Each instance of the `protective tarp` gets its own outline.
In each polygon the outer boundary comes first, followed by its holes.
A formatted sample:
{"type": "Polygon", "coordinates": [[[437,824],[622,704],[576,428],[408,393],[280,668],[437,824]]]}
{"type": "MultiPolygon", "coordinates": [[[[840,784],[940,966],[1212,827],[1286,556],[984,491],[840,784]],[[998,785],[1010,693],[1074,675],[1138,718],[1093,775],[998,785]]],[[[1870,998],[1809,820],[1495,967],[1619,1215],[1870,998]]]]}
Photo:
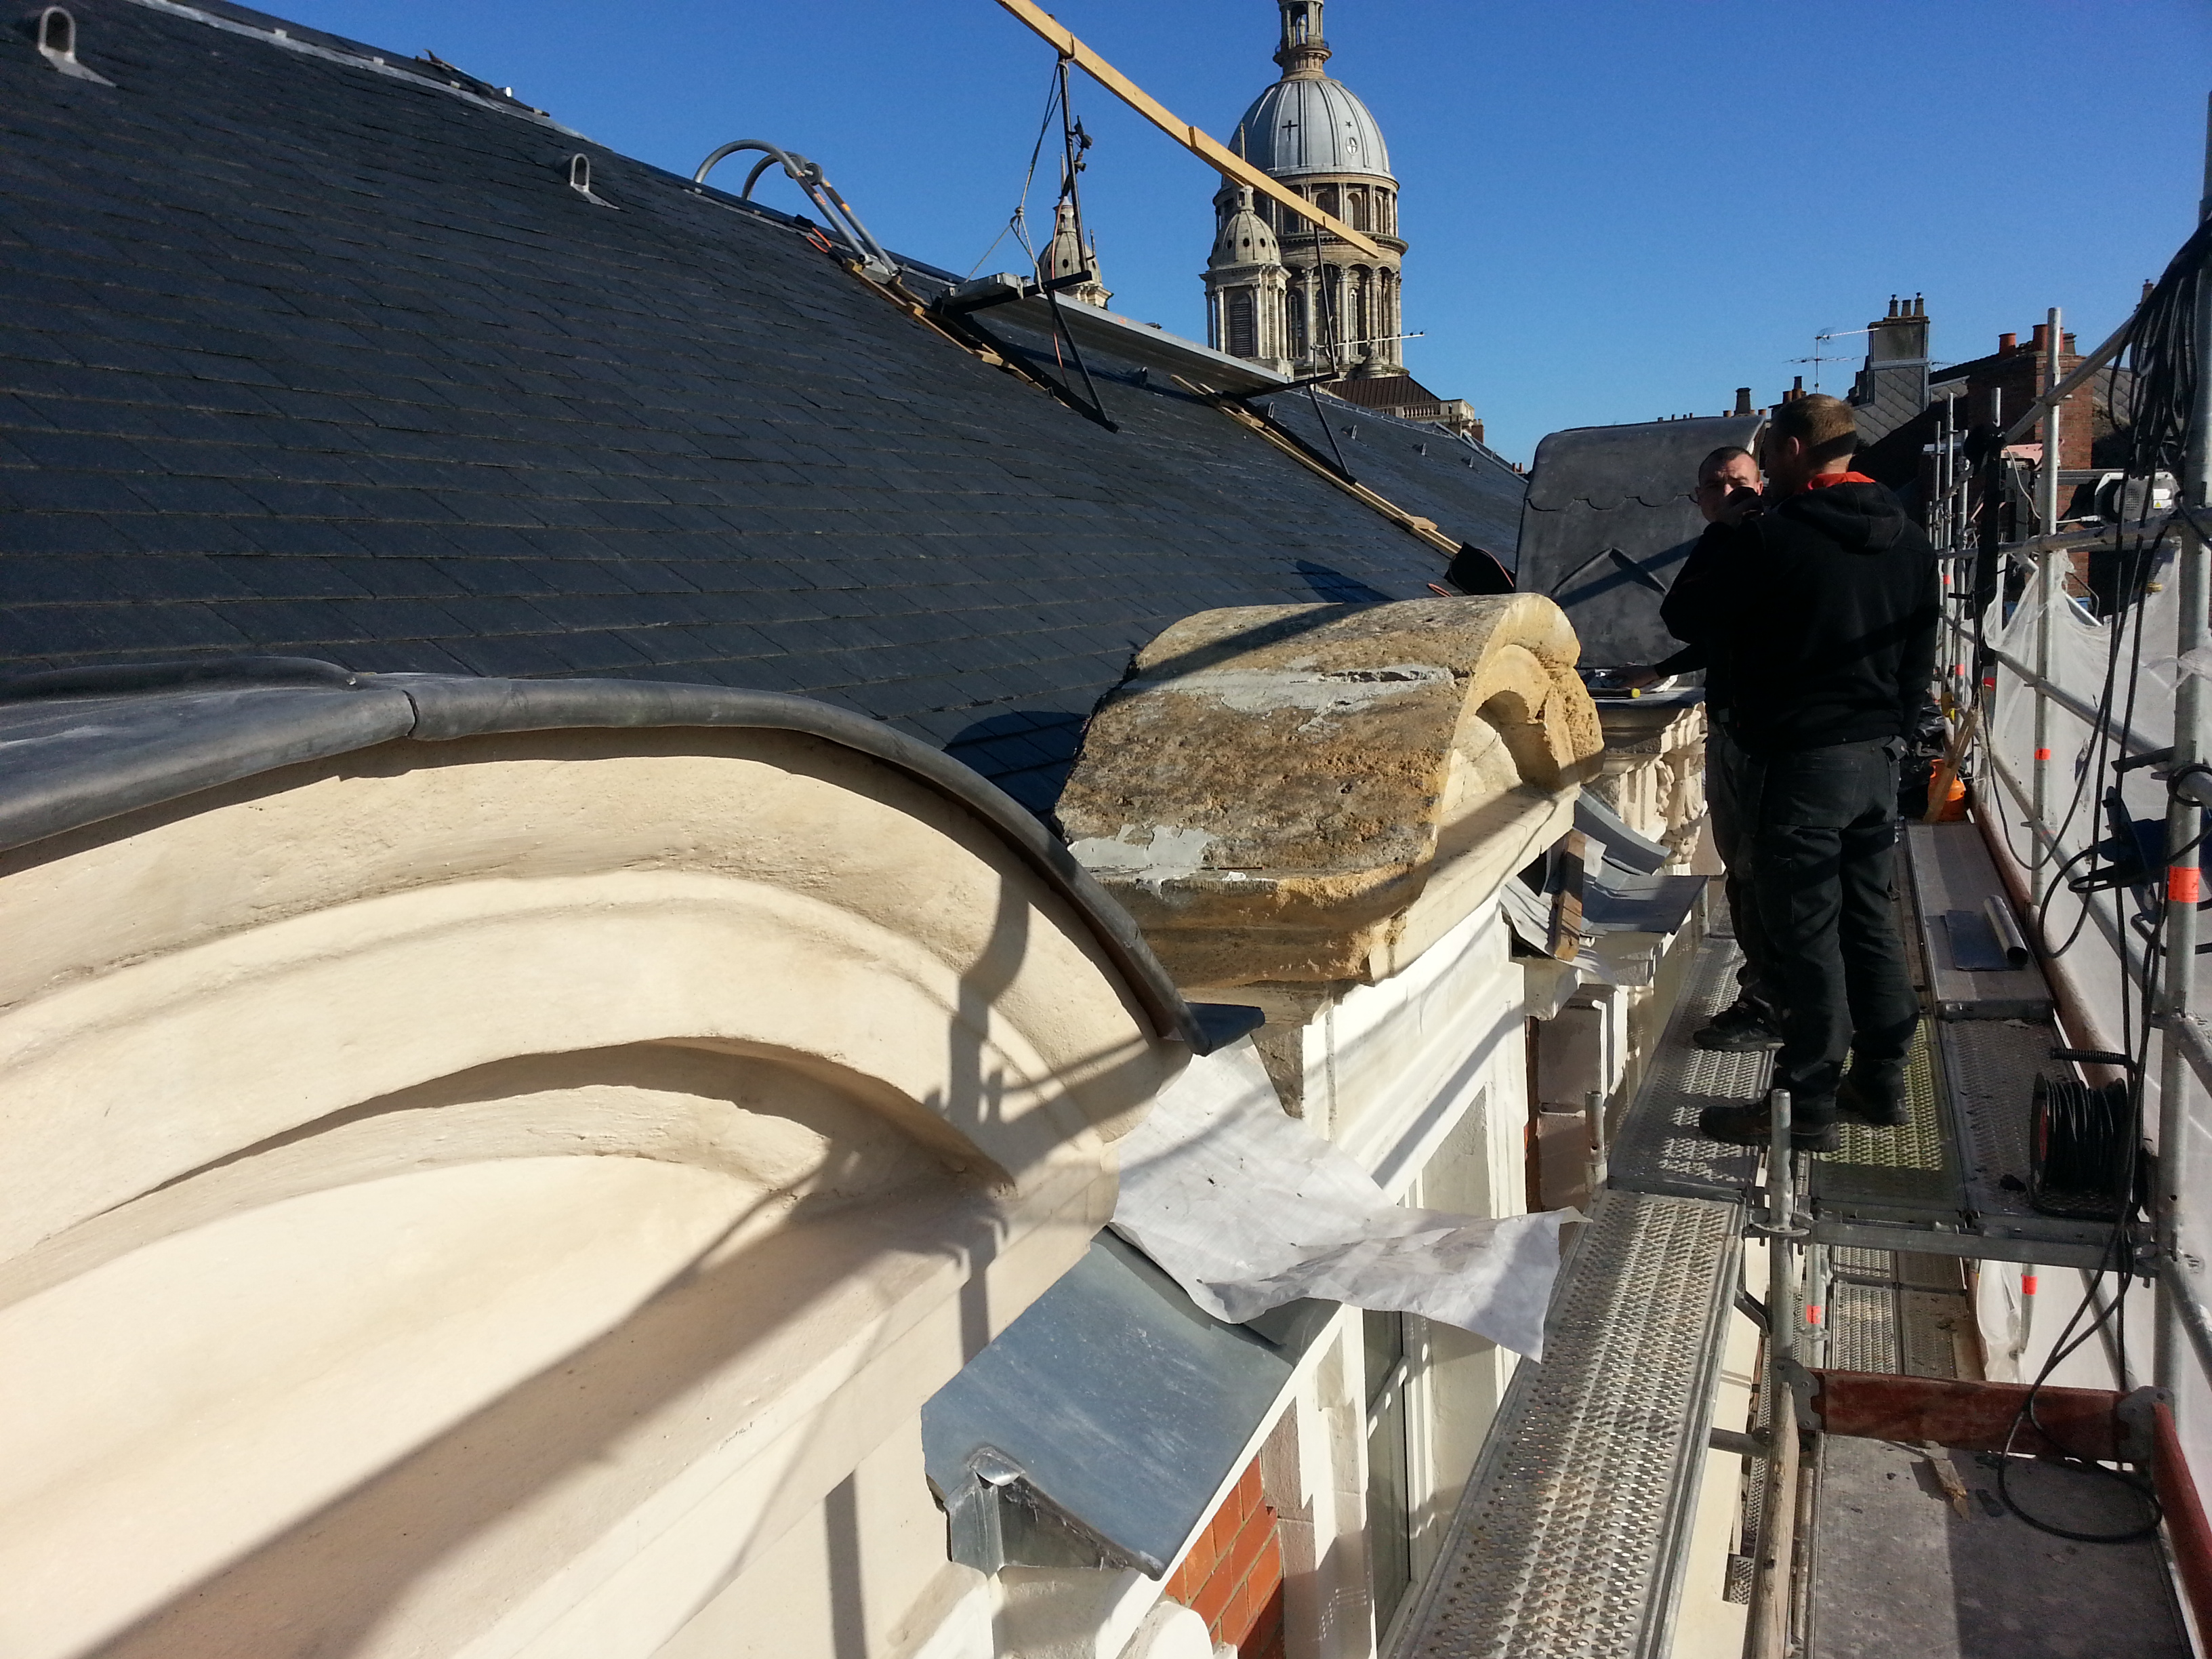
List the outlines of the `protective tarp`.
{"type": "MultiPolygon", "coordinates": [[[[2044,817],[2057,848],[2042,867],[2044,948],[2054,952],[2079,991],[2094,1030],[2075,1035],[2105,1048],[2130,1048],[2141,1040],[2142,993],[2124,984],[2122,950],[2140,967],[2144,947],[2139,926],[2150,890],[2117,889],[2084,896],[2069,891],[2064,878],[2111,866],[2108,856],[2089,860],[2084,849],[2116,838],[2106,793],[2118,787],[2129,820],[2160,826],[2146,833],[2154,880],[2161,858],[2166,787],[2148,766],[2116,779],[2112,764],[2127,750],[2108,738],[2099,755],[2092,723],[2051,698],[2043,703],[2040,746],[2034,688],[2019,672],[1999,664],[1984,744],[2013,782],[1984,775],[1977,787],[1984,813],[2022,868],[2030,868],[2035,843],[2031,825],[2038,746],[2047,748],[2044,817]]],[[[2047,659],[2049,681],[2092,709],[2105,701],[2109,669],[2111,724],[2126,723],[2137,750],[2166,746],[2172,738],[2177,665],[2178,593],[2169,538],[2150,592],[2107,623],[2065,595],[2051,606],[2046,646],[2043,610],[2032,580],[2008,613],[2000,599],[1984,619],[1991,643],[2031,670],[2047,659]]],[[[2188,1457],[2200,1476],[2212,1468],[2212,1392],[2187,1358],[2179,1365],[2179,1422],[2188,1457]]],[[[2212,1168],[2212,1101],[2193,1073],[2183,1068],[2190,1165],[2212,1168]]],[[[2080,1295],[2079,1289],[2047,1279],[2061,1293],[2037,1316],[2022,1370],[2029,1376],[2080,1295]]],[[[2102,1346],[2093,1343],[2062,1366],[2052,1380],[2063,1385],[2114,1387],[2102,1346]]],[[[2017,1267],[1990,1263],[1984,1273],[1997,1283],[1986,1304],[2007,1304],[2014,1341],[2027,1344],[2017,1267]]],[[[2212,1192],[2198,1182],[2184,1185],[2179,1203],[2184,1238],[2212,1238],[2212,1192]]],[[[2153,1036],[2144,1079],[2145,1131],[2154,1142],[2160,1117],[2161,1040],[2153,1036]]],[[[2130,1300],[2130,1357],[2149,1354],[2148,1294],[2130,1300]]],[[[2191,997],[2197,1011],[2212,1010],[2212,957],[2198,957],[2191,997]]],[[[2212,1301],[2212,1273],[2195,1273],[2198,1297],[2212,1301]]]]}
{"type": "Polygon", "coordinates": [[[1121,1144],[1121,1192],[1111,1226],[1168,1273],[1203,1311],[1240,1323],[1303,1297],[1327,1299],[1368,1309],[1410,1312],[1476,1334],[1534,1359],[1542,1358],[1544,1319],[1559,1263],[1559,1228],[1577,1213],[1565,1210],[1496,1219],[1395,1206],[1370,1176],[1330,1142],[1286,1115],[1249,1038],[1194,1063],[1158,1099],[1142,1126],[1121,1144]]]}

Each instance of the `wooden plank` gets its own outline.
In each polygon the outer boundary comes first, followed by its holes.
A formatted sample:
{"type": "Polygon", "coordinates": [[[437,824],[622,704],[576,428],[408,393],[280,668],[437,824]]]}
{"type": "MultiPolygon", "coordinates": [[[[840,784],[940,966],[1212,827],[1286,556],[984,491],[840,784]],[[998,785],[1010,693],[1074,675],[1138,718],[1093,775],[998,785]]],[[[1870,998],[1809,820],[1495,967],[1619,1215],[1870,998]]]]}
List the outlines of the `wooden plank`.
{"type": "MultiPolygon", "coordinates": [[[[1952,1449],[2001,1450],[2029,1389],[2026,1385],[1815,1370],[1819,1387],[1811,1401],[1826,1432],[1846,1437],[1920,1443],[1932,1440],[1952,1449]]],[[[2014,1451],[2038,1455],[2056,1449],[2100,1460],[2115,1455],[2118,1434],[2115,1409],[2120,1396],[2112,1391],[2045,1387],[2038,1393],[2034,1419],[2064,1443],[2054,1448],[2032,1423],[2022,1424],[2014,1443],[2014,1451]]]]}
{"type": "Polygon", "coordinates": [[[1372,258],[1386,258],[1384,250],[1365,235],[1298,196],[1194,126],[1174,115],[1030,0],[998,0],[1001,6],[1127,105],[1218,171],[1263,194],[1372,258]]]}

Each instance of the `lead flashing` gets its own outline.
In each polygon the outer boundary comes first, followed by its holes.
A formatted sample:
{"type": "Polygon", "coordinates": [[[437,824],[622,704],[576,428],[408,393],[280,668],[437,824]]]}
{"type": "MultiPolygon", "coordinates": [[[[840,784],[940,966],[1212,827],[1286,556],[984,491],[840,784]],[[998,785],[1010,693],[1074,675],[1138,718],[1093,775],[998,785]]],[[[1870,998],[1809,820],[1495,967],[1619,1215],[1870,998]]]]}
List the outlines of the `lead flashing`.
{"type": "Polygon", "coordinates": [[[252,777],[401,739],[433,743],[497,733],[563,730],[719,727],[795,732],[862,753],[896,769],[983,821],[1031,871],[1073,907],[1162,1037],[1203,1054],[1237,1033],[1239,1018],[1214,1010],[1201,1022],[1152,952],[1131,917],[1021,805],[970,769],[879,722],[809,699],[773,693],[669,682],[603,679],[524,680],[362,672],[307,659],[241,659],[30,675],[0,686],[0,747],[10,750],[10,765],[0,779],[0,851],[6,851],[252,777]]]}

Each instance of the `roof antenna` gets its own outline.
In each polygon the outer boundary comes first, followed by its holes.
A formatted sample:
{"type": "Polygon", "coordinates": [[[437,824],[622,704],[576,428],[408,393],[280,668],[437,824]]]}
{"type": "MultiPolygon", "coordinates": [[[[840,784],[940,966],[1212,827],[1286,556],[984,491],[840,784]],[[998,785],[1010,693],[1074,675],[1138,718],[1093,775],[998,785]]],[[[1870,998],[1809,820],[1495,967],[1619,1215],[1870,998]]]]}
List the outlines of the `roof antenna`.
{"type": "Polygon", "coordinates": [[[62,7],[46,7],[36,20],[36,36],[39,51],[52,68],[73,77],[111,87],[116,83],[81,64],[76,58],[76,23],[72,15],[62,7]]]}

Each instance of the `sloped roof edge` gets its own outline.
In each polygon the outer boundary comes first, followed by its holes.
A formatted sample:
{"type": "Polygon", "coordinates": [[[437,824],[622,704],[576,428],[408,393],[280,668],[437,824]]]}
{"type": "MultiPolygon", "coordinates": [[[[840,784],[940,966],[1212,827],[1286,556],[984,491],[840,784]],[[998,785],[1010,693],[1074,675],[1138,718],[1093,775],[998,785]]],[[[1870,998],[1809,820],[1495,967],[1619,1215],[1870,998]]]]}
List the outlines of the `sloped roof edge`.
{"type": "Polygon", "coordinates": [[[878,722],[806,697],[663,681],[576,678],[526,680],[410,674],[356,674],[314,659],[240,659],[228,678],[209,663],[30,674],[0,682],[0,741],[15,751],[0,783],[0,851],[287,767],[367,749],[401,738],[434,742],[497,733],[595,728],[723,727],[798,732],[863,753],[902,772],[983,820],[1038,876],[1074,907],[1163,1036],[1203,1054],[1255,1024],[1242,1010],[1193,1010],[1156,958],[1133,920],[1054,837],[1012,798],[965,765],[878,722]]]}

